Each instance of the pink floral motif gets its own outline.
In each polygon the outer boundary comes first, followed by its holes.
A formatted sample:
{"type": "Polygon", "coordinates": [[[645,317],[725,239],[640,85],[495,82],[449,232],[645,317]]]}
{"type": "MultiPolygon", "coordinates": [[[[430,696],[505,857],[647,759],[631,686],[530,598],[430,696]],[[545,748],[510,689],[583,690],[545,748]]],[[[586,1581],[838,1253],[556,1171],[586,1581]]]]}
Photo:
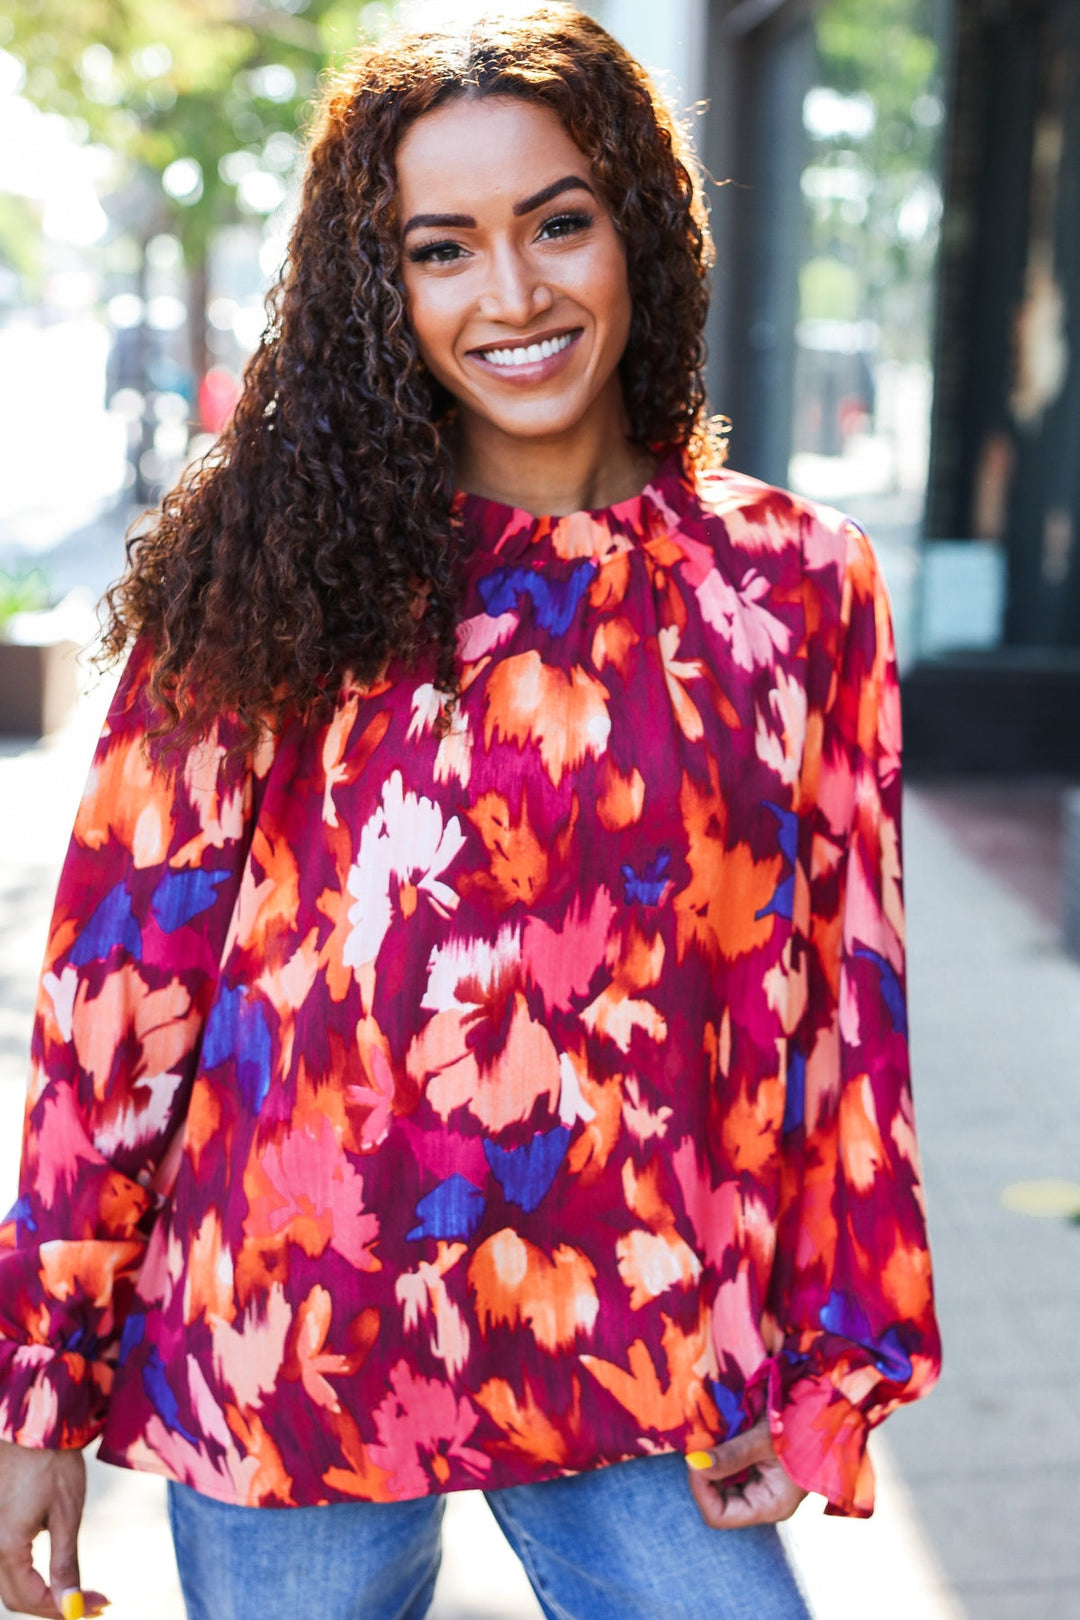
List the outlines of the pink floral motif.
{"type": "Polygon", "coordinates": [[[478,1424],[479,1414],[465,1397],[457,1397],[445,1383],[417,1376],[403,1359],[389,1371],[389,1392],[373,1414],[379,1440],[368,1448],[372,1460],[391,1475],[395,1497],[413,1497],[445,1485],[454,1463],[460,1466],[481,1486],[490,1469],[490,1459],[483,1451],[467,1444],[478,1424]]]}

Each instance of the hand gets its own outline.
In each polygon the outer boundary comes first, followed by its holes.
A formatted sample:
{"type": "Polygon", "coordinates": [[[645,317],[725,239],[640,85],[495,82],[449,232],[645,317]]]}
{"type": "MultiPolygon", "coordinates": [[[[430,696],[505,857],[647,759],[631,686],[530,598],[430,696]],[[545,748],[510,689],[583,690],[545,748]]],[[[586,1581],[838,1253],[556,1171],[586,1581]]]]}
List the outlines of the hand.
{"type": "Polygon", "coordinates": [[[789,1477],[775,1454],[767,1416],[749,1430],[707,1451],[689,1453],[688,1461],[689,1485],[699,1511],[706,1524],[712,1528],[725,1529],[780,1522],[789,1518],[807,1494],[789,1477]],[[746,1481],[725,1487],[725,1480],[748,1471],[746,1481]],[[694,1466],[708,1457],[708,1466],[694,1466]]]}
{"type": "MultiPolygon", "coordinates": [[[[38,1450],[0,1441],[0,1598],[13,1612],[62,1620],[61,1594],[81,1589],[76,1544],[86,1489],[85,1463],[81,1451],[38,1450]],[[31,1544],[41,1529],[50,1534],[50,1583],[46,1583],[32,1565],[31,1544]]],[[[99,1614],[108,1600],[101,1593],[82,1593],[85,1615],[99,1614]]],[[[78,1612],[69,1602],[69,1613],[78,1612]]]]}

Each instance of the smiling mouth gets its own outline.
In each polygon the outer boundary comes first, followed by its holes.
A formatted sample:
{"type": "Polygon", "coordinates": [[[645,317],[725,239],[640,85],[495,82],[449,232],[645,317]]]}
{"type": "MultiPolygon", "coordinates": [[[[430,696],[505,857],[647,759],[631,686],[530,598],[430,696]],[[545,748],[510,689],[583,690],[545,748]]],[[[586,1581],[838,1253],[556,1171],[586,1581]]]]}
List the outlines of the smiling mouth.
{"type": "Polygon", "coordinates": [[[478,358],[493,366],[510,370],[536,364],[562,352],[581,335],[581,329],[577,328],[537,342],[495,346],[470,351],[478,358]]]}

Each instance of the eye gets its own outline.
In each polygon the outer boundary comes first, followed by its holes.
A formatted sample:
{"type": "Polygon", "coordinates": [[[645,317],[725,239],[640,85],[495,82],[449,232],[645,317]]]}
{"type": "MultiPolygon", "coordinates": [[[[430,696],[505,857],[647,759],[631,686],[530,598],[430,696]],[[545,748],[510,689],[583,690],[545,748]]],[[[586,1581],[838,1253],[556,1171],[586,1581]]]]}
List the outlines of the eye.
{"type": "Polygon", "coordinates": [[[452,263],[462,256],[464,251],[458,243],[451,241],[436,241],[422,244],[409,250],[407,256],[410,263],[425,264],[447,264],[452,263]]]}
{"type": "Polygon", "coordinates": [[[557,239],[579,233],[591,226],[595,217],[587,211],[568,211],[552,216],[543,222],[538,233],[541,238],[557,239]]]}

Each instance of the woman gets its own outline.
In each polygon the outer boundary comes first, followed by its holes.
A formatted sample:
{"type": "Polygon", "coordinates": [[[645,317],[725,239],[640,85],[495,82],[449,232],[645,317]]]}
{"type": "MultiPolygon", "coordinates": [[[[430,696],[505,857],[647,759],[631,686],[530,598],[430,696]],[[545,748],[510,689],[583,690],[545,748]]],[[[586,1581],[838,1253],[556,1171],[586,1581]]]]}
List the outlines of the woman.
{"type": "Polygon", "coordinates": [[[720,467],[704,425],[701,369],[708,235],[689,157],[642,71],[593,21],[554,6],[456,38],[411,36],[362,56],[325,100],[274,316],[216,459],[169,499],[112,597],[111,651],[135,644],[96,758],[60,888],[39,1007],[22,1184],[0,1259],[0,1594],[25,1612],[49,1616],[75,1587],[81,1447],[100,1432],[107,1461],[163,1473],[191,1616],[421,1616],[434,1588],[442,1495],[481,1486],[551,1616],[803,1616],[774,1528],[812,1490],[843,1515],[872,1511],[868,1428],[933,1382],[938,1357],[908,1085],[902,977],[897,692],[885,598],[867,541],[850,521],[720,467]],[[44,1523],[53,1531],[52,1593],[29,1571],[28,1538],[44,1523]]]}

